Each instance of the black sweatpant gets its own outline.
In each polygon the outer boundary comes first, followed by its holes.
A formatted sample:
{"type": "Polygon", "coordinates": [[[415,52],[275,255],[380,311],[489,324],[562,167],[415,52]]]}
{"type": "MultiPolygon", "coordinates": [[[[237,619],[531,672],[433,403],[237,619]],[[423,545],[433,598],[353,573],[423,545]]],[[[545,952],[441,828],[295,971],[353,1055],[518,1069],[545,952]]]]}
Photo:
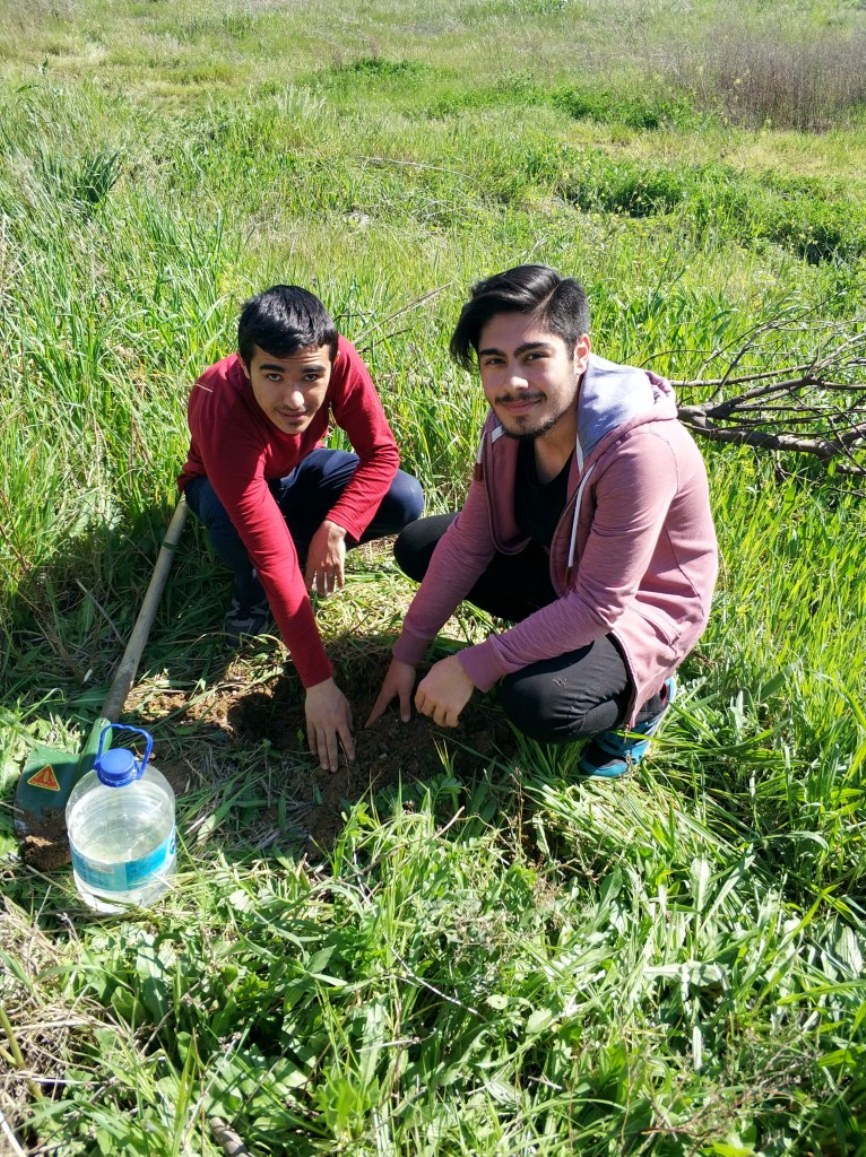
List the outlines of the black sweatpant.
{"type": "MultiPolygon", "coordinates": [[[[634,691],[632,681],[617,642],[609,635],[576,650],[532,664],[502,679],[498,695],[508,717],[521,732],[542,743],[570,742],[621,726],[634,691]]],[[[518,622],[557,598],[549,576],[549,557],[542,547],[532,542],[516,556],[497,553],[467,596],[468,602],[505,621],[518,622]]],[[[410,524],[400,533],[393,550],[399,566],[410,578],[420,582],[426,574],[435,546],[456,514],[427,517],[410,524]]],[[[664,705],[661,697],[655,695],[638,714],[638,723],[659,713],[664,705]]]]}

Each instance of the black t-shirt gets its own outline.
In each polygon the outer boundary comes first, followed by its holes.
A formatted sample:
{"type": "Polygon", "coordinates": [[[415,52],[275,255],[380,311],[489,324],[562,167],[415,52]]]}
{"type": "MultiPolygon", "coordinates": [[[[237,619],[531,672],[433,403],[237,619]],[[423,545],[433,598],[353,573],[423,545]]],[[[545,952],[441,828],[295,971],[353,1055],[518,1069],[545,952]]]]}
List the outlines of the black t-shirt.
{"type": "Polygon", "coordinates": [[[539,481],[536,466],[534,443],[530,440],[521,440],[519,447],[515,480],[514,509],[515,519],[522,533],[546,548],[550,547],[553,535],[566,503],[568,479],[573,453],[569,457],[559,474],[547,484],[539,481]]]}

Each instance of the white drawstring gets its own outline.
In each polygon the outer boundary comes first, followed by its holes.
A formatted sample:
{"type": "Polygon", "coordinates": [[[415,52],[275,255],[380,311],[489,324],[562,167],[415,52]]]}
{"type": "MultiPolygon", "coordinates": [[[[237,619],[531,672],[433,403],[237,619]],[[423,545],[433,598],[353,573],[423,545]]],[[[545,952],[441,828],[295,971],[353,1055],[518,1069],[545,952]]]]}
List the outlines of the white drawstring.
{"type": "Polygon", "coordinates": [[[595,467],[594,462],[582,479],[575,497],[574,507],[566,571],[566,583],[570,582],[574,567],[574,558],[576,543],[576,537],[579,518],[579,514],[583,491],[595,467]]]}

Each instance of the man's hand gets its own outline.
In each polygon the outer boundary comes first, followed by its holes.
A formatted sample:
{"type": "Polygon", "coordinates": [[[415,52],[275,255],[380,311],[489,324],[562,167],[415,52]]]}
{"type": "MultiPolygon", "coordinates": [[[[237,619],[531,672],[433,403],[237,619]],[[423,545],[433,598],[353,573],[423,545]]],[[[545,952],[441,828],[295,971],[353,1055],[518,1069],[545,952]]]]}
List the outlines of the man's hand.
{"type": "Polygon", "coordinates": [[[418,687],[415,698],[416,709],[441,726],[455,727],[462,711],[475,689],[474,685],[456,656],[451,656],[435,663],[418,687]]]}
{"type": "Polygon", "coordinates": [[[349,702],[331,678],[306,690],[305,708],[308,742],[311,753],[318,758],[320,766],[323,770],[337,771],[339,764],[339,744],[341,743],[348,759],[354,761],[355,751],[352,730],[352,712],[349,702]]]}
{"type": "Polygon", "coordinates": [[[345,540],[346,529],[327,519],[322,523],[312,538],[308,552],[305,576],[306,589],[324,597],[344,586],[344,568],[346,552],[345,540]]]}
{"type": "Polygon", "coordinates": [[[401,721],[406,722],[410,721],[410,698],[415,682],[415,667],[393,658],[384,680],[378,697],[366,722],[365,727],[369,727],[379,719],[393,700],[398,699],[401,721]]]}

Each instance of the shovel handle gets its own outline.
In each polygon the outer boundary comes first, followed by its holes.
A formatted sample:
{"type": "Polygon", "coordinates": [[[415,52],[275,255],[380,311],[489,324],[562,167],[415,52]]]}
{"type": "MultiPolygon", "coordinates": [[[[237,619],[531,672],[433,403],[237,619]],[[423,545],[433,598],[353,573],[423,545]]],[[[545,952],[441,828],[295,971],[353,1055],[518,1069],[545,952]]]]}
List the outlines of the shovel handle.
{"type": "Polygon", "coordinates": [[[161,546],[150,581],[130,637],[102,706],[98,723],[104,726],[105,722],[117,722],[135,678],[136,673],[179,542],[187,514],[186,498],[181,494],[161,546]]]}

